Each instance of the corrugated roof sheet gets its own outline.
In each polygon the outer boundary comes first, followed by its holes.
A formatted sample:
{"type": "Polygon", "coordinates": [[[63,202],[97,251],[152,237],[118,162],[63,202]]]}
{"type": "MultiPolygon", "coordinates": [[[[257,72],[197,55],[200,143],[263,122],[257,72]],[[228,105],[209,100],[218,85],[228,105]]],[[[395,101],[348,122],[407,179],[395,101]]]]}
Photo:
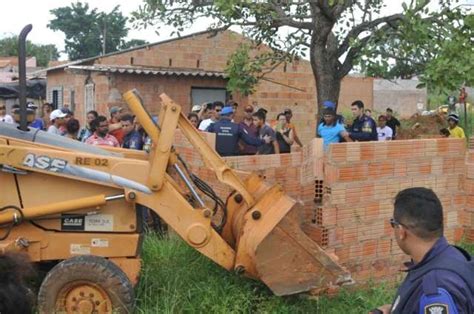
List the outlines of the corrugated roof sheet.
{"type": "Polygon", "coordinates": [[[226,73],[222,72],[214,71],[208,71],[200,69],[178,68],[151,67],[133,66],[105,65],[99,64],[88,66],[75,65],[71,65],[66,68],[66,70],[74,72],[77,71],[82,71],[103,72],[110,73],[133,74],[155,75],[168,76],[181,76],[204,77],[210,77],[225,78],[227,77],[226,73]]]}

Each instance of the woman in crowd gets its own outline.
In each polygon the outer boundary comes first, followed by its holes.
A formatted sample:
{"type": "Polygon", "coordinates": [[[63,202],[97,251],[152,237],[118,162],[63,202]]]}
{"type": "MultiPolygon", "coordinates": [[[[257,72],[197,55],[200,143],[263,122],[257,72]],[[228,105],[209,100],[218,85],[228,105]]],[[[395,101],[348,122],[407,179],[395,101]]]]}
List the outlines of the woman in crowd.
{"type": "Polygon", "coordinates": [[[52,105],[46,102],[46,103],[43,104],[41,108],[41,117],[43,121],[43,125],[45,129],[46,131],[51,124],[50,121],[50,115],[53,110],[53,109],[52,105]]]}
{"type": "Polygon", "coordinates": [[[85,142],[92,134],[93,133],[90,127],[90,123],[95,119],[99,116],[98,115],[97,111],[92,110],[88,112],[86,118],[86,125],[79,131],[78,140],[82,142],[85,142]]]}
{"type": "Polygon", "coordinates": [[[190,112],[187,117],[188,119],[195,128],[197,129],[199,125],[199,117],[197,113],[191,112],[190,112]]]}
{"type": "Polygon", "coordinates": [[[276,137],[280,149],[280,153],[291,153],[291,146],[294,142],[294,131],[289,127],[285,113],[280,113],[277,117],[277,123],[275,127],[276,137]]]}
{"type": "Polygon", "coordinates": [[[78,133],[80,126],[79,121],[76,119],[72,118],[71,120],[70,118],[66,124],[66,135],[64,135],[68,138],[76,140],[78,139],[78,133]]]}

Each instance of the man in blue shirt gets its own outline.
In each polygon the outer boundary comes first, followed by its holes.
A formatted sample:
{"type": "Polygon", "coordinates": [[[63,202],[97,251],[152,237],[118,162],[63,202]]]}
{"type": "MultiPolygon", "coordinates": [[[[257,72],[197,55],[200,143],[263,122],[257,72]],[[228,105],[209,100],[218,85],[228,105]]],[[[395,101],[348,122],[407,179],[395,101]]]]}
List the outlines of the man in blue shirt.
{"type": "Polygon", "coordinates": [[[397,295],[392,304],[385,305],[371,311],[371,313],[392,313],[447,314],[474,313],[474,262],[471,257],[466,251],[448,244],[446,239],[443,235],[443,210],[440,200],[431,189],[419,188],[409,188],[399,192],[395,199],[393,217],[390,222],[394,231],[396,241],[402,251],[411,257],[411,261],[407,264],[407,275],[404,281],[397,291],[397,295]]]}
{"type": "Polygon", "coordinates": [[[143,146],[143,140],[141,134],[135,130],[134,119],[133,115],[126,114],[121,117],[121,121],[122,129],[125,135],[123,140],[122,147],[123,148],[138,150],[142,150],[143,146]]]}
{"type": "Polygon", "coordinates": [[[352,142],[352,140],[349,136],[348,132],[345,130],[344,126],[337,121],[337,116],[335,111],[331,108],[326,108],[323,112],[323,121],[319,125],[317,131],[317,136],[323,138],[323,147],[325,151],[329,149],[329,144],[334,143],[339,143],[343,139],[348,142],[352,142]]]}
{"type": "Polygon", "coordinates": [[[361,100],[357,100],[351,104],[351,110],[354,117],[355,118],[349,132],[350,137],[355,141],[378,141],[378,136],[376,128],[376,124],[374,120],[370,117],[364,114],[364,104],[361,100]]]}
{"type": "Polygon", "coordinates": [[[29,103],[27,103],[27,110],[31,110],[33,113],[35,117],[34,119],[29,126],[42,130],[45,130],[45,127],[42,119],[40,118],[36,118],[36,111],[38,107],[33,103],[31,102],[29,103]]]}
{"type": "Polygon", "coordinates": [[[247,144],[255,146],[260,146],[267,142],[268,139],[261,140],[261,139],[250,136],[244,129],[244,128],[231,121],[232,120],[233,108],[231,107],[224,107],[220,113],[220,120],[212,124],[208,127],[207,131],[216,134],[216,151],[222,156],[233,156],[238,155],[238,144],[239,140],[243,140],[247,144]]]}

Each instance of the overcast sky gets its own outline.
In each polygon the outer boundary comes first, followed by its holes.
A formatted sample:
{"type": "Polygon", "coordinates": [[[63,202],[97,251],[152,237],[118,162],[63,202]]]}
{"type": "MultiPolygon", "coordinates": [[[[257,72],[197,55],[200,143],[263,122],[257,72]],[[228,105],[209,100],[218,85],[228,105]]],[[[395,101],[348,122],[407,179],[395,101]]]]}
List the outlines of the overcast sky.
{"type": "MultiPolygon", "coordinates": [[[[2,2],[2,16],[0,19],[0,37],[6,37],[14,34],[18,34],[25,25],[29,24],[33,24],[33,29],[28,36],[28,39],[35,43],[42,44],[55,44],[61,52],[64,48],[64,36],[62,32],[50,30],[47,25],[52,17],[50,10],[55,8],[69,6],[72,0],[49,0],[45,1],[31,0],[7,0],[2,2]]],[[[82,2],[87,2],[91,8],[97,8],[101,11],[110,12],[116,5],[120,5],[123,15],[128,16],[143,2],[140,0],[89,0],[82,2]]],[[[140,30],[130,29],[128,39],[143,39],[149,42],[154,42],[170,38],[170,28],[160,31],[160,37],[155,33],[153,29],[140,30]]],[[[382,13],[386,14],[396,13],[401,11],[401,0],[386,0],[387,6],[382,13]]],[[[205,30],[208,26],[206,22],[201,22],[184,34],[205,30]]],[[[464,0],[460,1],[474,6],[474,0],[464,0]]],[[[437,0],[431,1],[436,4],[437,0]]]]}

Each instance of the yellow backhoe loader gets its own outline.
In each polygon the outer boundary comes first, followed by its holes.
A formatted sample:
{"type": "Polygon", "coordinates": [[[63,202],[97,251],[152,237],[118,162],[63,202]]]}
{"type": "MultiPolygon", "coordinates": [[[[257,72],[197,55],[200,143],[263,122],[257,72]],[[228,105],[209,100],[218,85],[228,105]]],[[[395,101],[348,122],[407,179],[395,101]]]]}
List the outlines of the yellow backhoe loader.
{"type": "Polygon", "coordinates": [[[118,149],[106,150],[27,127],[26,118],[19,127],[0,122],[0,251],[25,251],[34,263],[55,263],[42,282],[38,295],[38,308],[41,313],[127,313],[133,309],[133,287],[139,277],[141,243],[144,235],[142,229],[144,209],[151,210],[162,218],[186,243],[226,269],[262,281],[277,295],[288,295],[350,282],[352,277],[336,261],[301,231],[297,214],[300,204],[285,194],[280,185],[270,185],[257,175],[249,175],[244,182],[208,144],[184,116],[180,107],[165,95],[161,96],[162,105],[158,124],[152,120],[135,91],[129,91],[123,95],[129,107],[136,116],[153,142],[150,153],[118,149]],[[208,185],[190,172],[184,161],[173,147],[174,132],[180,130],[201,156],[206,166],[213,170],[219,181],[234,189],[225,202],[221,200],[208,185]],[[206,204],[208,199],[214,200],[220,210],[213,210],[206,204]]]}

